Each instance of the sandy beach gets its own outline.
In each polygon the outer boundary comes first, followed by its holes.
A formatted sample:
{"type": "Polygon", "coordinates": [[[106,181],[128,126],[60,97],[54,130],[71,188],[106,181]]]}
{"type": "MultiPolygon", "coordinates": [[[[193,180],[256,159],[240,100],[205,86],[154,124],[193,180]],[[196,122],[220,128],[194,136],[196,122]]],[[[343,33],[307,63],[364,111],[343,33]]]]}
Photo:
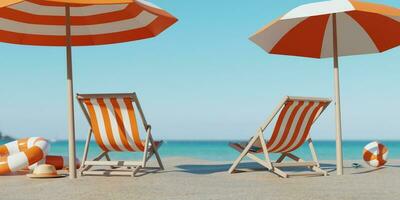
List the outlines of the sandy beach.
{"type": "MultiPolygon", "coordinates": [[[[353,161],[345,161],[345,176],[335,176],[333,161],[322,161],[322,168],[330,172],[328,177],[295,177],[286,179],[280,178],[269,172],[262,170],[257,164],[248,162],[240,166],[255,167],[260,170],[246,170],[232,175],[227,173],[230,162],[217,162],[191,159],[187,158],[164,158],[166,169],[163,171],[155,172],[151,169],[148,174],[140,174],[136,177],[103,177],[85,176],[73,181],[68,178],[44,179],[30,179],[24,175],[2,176],[1,183],[0,199],[4,200],[51,199],[63,200],[80,199],[158,199],[186,199],[190,200],[203,199],[330,199],[397,199],[400,195],[400,160],[392,161],[383,168],[377,170],[367,167],[362,161],[355,161],[363,165],[363,168],[354,169],[350,167],[353,161]]],[[[155,166],[153,162],[149,166],[155,166]]]]}

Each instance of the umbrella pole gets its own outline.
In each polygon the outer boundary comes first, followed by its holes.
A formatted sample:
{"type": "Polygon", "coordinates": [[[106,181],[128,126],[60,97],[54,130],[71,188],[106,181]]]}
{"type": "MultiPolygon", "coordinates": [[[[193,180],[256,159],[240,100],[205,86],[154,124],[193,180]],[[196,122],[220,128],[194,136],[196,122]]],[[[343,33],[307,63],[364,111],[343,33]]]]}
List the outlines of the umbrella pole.
{"type": "Polygon", "coordinates": [[[67,104],[68,108],[67,112],[68,120],[68,133],[69,155],[69,177],[74,180],[77,176],[76,175],[75,159],[76,157],[75,142],[75,135],[74,112],[73,89],[73,85],[72,62],[72,58],[71,39],[71,35],[70,12],[70,6],[67,4],[65,8],[66,20],[66,47],[67,69],[67,104]]]}
{"type": "Polygon", "coordinates": [[[336,134],[336,153],[337,171],[337,175],[343,175],[343,171],[342,142],[342,137],[341,116],[340,94],[339,69],[338,55],[337,34],[337,29],[336,14],[332,14],[333,36],[333,48],[334,70],[334,78],[335,96],[336,100],[335,101],[335,106],[336,134]]]}

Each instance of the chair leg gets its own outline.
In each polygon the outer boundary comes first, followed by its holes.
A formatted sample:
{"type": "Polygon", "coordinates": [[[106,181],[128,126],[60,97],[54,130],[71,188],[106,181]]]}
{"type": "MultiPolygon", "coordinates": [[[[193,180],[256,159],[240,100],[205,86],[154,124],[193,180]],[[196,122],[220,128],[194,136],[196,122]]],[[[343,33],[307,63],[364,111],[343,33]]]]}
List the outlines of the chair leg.
{"type": "MultiPolygon", "coordinates": [[[[93,161],[97,161],[103,158],[103,157],[108,153],[104,151],[100,153],[97,157],[93,159],[93,161]]],[[[83,175],[83,172],[88,170],[94,166],[90,165],[85,165],[86,166],[82,168],[81,171],[81,175],[83,175]]],[[[84,163],[82,164],[84,165],[84,163]]]]}
{"type": "Polygon", "coordinates": [[[308,139],[309,145],[309,146],[314,162],[318,163],[317,164],[317,166],[315,166],[314,165],[313,170],[316,171],[324,173],[324,176],[327,176],[328,175],[327,171],[321,169],[320,166],[320,165],[316,152],[311,138],[308,139]]]}
{"type": "Polygon", "coordinates": [[[282,162],[287,155],[285,154],[287,153],[282,153],[280,157],[276,160],[276,163],[278,163],[282,162]]]}
{"type": "Polygon", "coordinates": [[[158,147],[156,147],[154,142],[152,138],[151,140],[152,144],[151,147],[152,145],[152,151],[155,155],[159,166],[161,170],[164,170],[164,167],[160,157],[158,151],[159,146],[163,143],[161,142],[158,147]]]}
{"type": "Polygon", "coordinates": [[[90,142],[92,133],[91,129],[88,134],[87,139],[85,143],[84,154],[83,152],[82,163],[80,169],[81,171],[85,166],[84,164],[87,159],[87,157],[89,149],[90,142]]]}
{"type": "Polygon", "coordinates": [[[139,166],[135,166],[137,167],[133,167],[132,170],[132,175],[130,176],[134,177],[138,171],[143,167],[139,166]]]}
{"type": "MultiPolygon", "coordinates": [[[[319,165],[318,159],[317,161],[315,160],[313,161],[317,163],[317,166],[313,166],[309,167],[308,168],[313,171],[323,173],[325,177],[326,176],[328,175],[326,171],[321,169],[319,165]]],[[[287,153],[287,156],[292,159],[298,162],[303,162],[305,161],[301,159],[293,154],[289,153],[287,153]]]]}
{"type": "MultiPolygon", "coordinates": [[[[271,167],[272,165],[271,163],[263,160],[257,157],[255,154],[248,152],[245,156],[249,157],[249,158],[266,168],[270,171],[276,174],[281,177],[286,178],[289,176],[286,173],[279,169],[275,167],[271,167]]],[[[235,148],[237,147],[232,146],[234,149],[240,152],[241,152],[241,149],[235,148]]]]}
{"type": "MultiPolygon", "coordinates": [[[[110,154],[109,156],[108,152],[104,155],[107,161],[111,161],[110,154]]],[[[110,166],[111,169],[117,169],[121,167],[114,166],[110,166]]]]}
{"type": "Polygon", "coordinates": [[[239,149],[241,150],[238,149],[234,146],[230,144],[230,146],[240,152],[240,154],[237,159],[233,162],[232,166],[230,167],[228,171],[229,173],[233,173],[234,171],[237,167],[243,158],[244,158],[258,138],[257,136],[256,136],[252,138],[247,145],[243,150],[239,149]]]}
{"type": "Polygon", "coordinates": [[[273,169],[271,171],[279,176],[283,178],[288,178],[288,174],[276,167],[273,167],[273,169]]]}

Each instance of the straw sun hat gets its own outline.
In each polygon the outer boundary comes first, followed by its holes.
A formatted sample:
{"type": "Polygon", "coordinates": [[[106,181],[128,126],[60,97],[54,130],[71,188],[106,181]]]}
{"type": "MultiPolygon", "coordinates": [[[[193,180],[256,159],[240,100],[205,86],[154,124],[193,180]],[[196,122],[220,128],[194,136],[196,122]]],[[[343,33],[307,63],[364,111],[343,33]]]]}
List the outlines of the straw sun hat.
{"type": "Polygon", "coordinates": [[[63,174],[58,174],[56,169],[53,165],[45,164],[40,164],[42,165],[38,165],[34,170],[32,174],[27,174],[28,177],[33,178],[55,178],[67,176],[63,174]]]}

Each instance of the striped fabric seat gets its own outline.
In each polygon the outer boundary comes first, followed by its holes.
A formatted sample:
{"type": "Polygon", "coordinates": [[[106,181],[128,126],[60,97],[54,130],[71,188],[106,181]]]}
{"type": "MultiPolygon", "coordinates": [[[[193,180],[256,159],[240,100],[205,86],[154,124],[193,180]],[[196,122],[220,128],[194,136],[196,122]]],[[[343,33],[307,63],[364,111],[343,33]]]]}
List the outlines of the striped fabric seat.
{"type": "Polygon", "coordinates": [[[115,98],[85,98],[83,101],[88,111],[91,127],[97,144],[105,151],[144,151],[144,141],[141,140],[132,99],[129,97],[121,97],[115,98]]]}
{"type": "MultiPolygon", "coordinates": [[[[313,123],[316,118],[321,113],[322,109],[326,107],[329,102],[314,101],[304,100],[288,100],[284,105],[280,113],[274,129],[270,138],[266,144],[269,152],[274,153],[278,153],[291,152],[299,148],[305,141],[308,138],[311,127],[313,123]]],[[[263,149],[258,145],[253,145],[250,151],[261,153],[263,149]]],[[[247,143],[234,143],[238,147],[244,149],[247,143]]]]}
{"type": "Polygon", "coordinates": [[[91,130],[88,136],[82,161],[83,161],[81,175],[108,175],[111,173],[104,171],[88,171],[93,166],[100,166],[109,165],[117,168],[123,166],[128,167],[128,172],[113,171],[117,175],[129,175],[134,176],[140,168],[145,168],[148,160],[155,154],[161,170],[163,168],[160,157],[157,151],[163,141],[154,141],[151,132],[151,127],[146,120],[137,97],[135,93],[124,93],[122,94],[78,94],[77,98],[84,113],[90,125],[91,130]],[[117,152],[138,152],[143,153],[143,159],[140,161],[112,161],[108,153],[112,151],[117,152]],[[96,142],[103,152],[91,161],[87,161],[90,139],[93,134],[96,142]],[[141,122],[145,130],[142,136],[139,132],[139,126],[138,122],[141,122]],[[104,156],[108,161],[100,161],[104,156]],[[136,113],[139,113],[140,121],[136,116],[136,113]]]}
{"type": "Polygon", "coordinates": [[[299,163],[288,165],[291,166],[309,166],[316,173],[320,175],[326,175],[326,172],[320,169],[316,154],[310,137],[310,132],[312,125],[330,103],[329,99],[322,98],[302,97],[285,97],[279,106],[275,110],[265,123],[260,128],[254,136],[248,142],[240,143],[230,143],[230,146],[242,153],[234,162],[229,170],[230,174],[234,171],[244,156],[248,156],[265,167],[283,177],[288,177],[289,175],[276,167],[285,165],[281,163],[286,156],[294,160],[299,163]],[[308,140],[314,162],[304,162],[299,158],[291,153],[303,145],[308,140]],[[276,116],[278,116],[276,122],[269,140],[264,140],[264,132],[276,116]],[[269,153],[279,153],[283,155],[274,163],[269,160],[269,153]],[[264,153],[266,160],[261,160],[254,155],[254,153],[264,153]],[[273,165],[279,162],[279,165],[275,166],[273,165]]]}

